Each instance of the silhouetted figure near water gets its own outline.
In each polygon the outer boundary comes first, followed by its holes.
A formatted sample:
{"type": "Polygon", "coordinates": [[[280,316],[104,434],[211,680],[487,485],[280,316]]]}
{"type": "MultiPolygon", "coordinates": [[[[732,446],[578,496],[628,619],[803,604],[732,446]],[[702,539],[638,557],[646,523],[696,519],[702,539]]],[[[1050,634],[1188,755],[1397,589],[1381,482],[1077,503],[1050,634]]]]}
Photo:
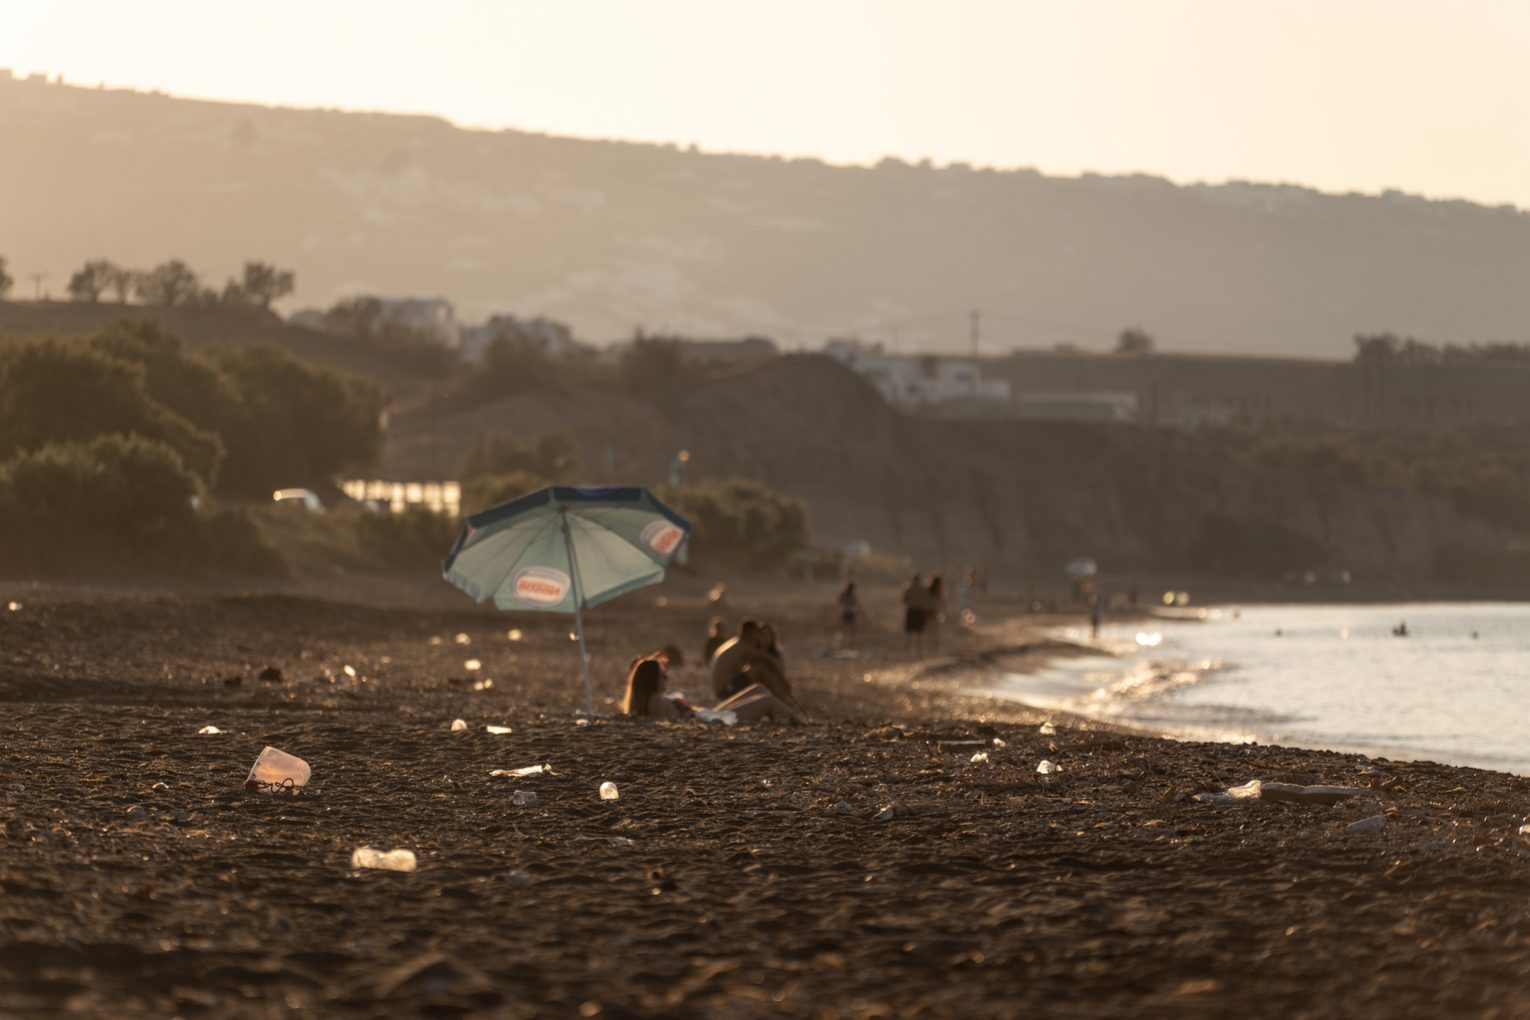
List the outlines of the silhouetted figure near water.
{"type": "Polygon", "coordinates": [[[1103,612],[1103,598],[1097,593],[1089,596],[1090,616],[1091,638],[1097,639],[1099,635],[1099,629],[1103,612]]]}
{"type": "Polygon", "coordinates": [[[1394,627],[1392,632],[1394,636],[1401,637],[1406,637],[1410,635],[1405,621],[1403,621],[1394,627]]]}

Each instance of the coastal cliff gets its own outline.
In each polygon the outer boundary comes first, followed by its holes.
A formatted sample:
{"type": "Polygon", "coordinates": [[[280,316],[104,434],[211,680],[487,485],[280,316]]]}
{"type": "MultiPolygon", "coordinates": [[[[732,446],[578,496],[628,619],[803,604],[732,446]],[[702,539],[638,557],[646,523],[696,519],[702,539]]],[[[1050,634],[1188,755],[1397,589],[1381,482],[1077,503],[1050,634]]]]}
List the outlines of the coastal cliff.
{"type": "Polygon", "coordinates": [[[678,450],[689,450],[688,478],[735,476],[758,480],[807,501],[815,544],[832,548],[856,538],[931,566],[981,561],[1006,574],[1054,569],[1070,556],[1088,555],[1110,571],[1183,571],[1272,576],[1288,572],[1349,570],[1355,577],[1389,581],[1438,579],[1443,571],[1471,571],[1502,557],[1507,536],[1492,525],[1462,515],[1444,498],[1241,461],[1224,436],[1130,427],[1018,421],[952,421],[909,416],[889,407],[869,385],[828,358],[799,355],[641,397],[591,387],[523,395],[465,410],[414,411],[396,416],[385,468],[397,477],[446,477],[455,469],[464,447],[478,437],[505,433],[524,438],[566,429],[578,436],[593,476],[660,481],[678,450]]]}

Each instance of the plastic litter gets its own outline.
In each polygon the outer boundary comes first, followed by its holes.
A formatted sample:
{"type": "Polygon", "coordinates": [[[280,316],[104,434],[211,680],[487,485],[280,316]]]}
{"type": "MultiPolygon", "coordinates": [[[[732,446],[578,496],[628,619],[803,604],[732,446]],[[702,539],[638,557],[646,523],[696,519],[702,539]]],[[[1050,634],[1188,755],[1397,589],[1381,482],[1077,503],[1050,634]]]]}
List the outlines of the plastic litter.
{"type": "Polygon", "coordinates": [[[471,639],[469,635],[463,632],[456,633],[454,640],[457,645],[471,645],[471,639]]]}
{"type": "Polygon", "coordinates": [[[551,766],[539,764],[515,769],[499,769],[491,770],[490,775],[495,776],[526,777],[544,774],[552,774],[551,766]]]}
{"type": "Polygon", "coordinates": [[[153,784],[151,790],[155,792],[168,792],[169,788],[168,784],[161,781],[153,784]]]}
{"type": "Polygon", "coordinates": [[[372,869],[405,872],[416,871],[417,863],[416,855],[408,849],[397,849],[386,851],[364,846],[357,849],[352,853],[351,866],[355,869],[372,869]]]}
{"type": "Polygon", "coordinates": [[[575,726],[588,726],[590,722],[588,718],[579,718],[575,720],[575,726]]]}
{"type": "Polygon", "coordinates": [[[486,732],[493,735],[506,735],[512,733],[512,728],[507,726],[489,724],[484,727],[486,732]]]}
{"type": "Polygon", "coordinates": [[[223,732],[219,728],[214,725],[206,725],[198,730],[198,735],[217,735],[223,732]]]}
{"type": "Polygon", "coordinates": [[[456,718],[450,725],[450,732],[466,732],[469,728],[467,722],[461,718],[456,718]]]}
{"type": "Polygon", "coordinates": [[[978,752],[973,754],[969,761],[971,763],[989,763],[989,757],[987,752],[978,752]]]}
{"type": "Polygon", "coordinates": [[[1259,799],[1262,794],[1263,783],[1256,779],[1242,785],[1228,788],[1225,795],[1232,799],[1259,799]]]}
{"type": "Polygon", "coordinates": [[[888,821],[893,819],[895,815],[894,810],[892,806],[885,807],[874,816],[874,820],[881,821],[888,821]]]}
{"type": "Polygon", "coordinates": [[[1333,804],[1339,801],[1372,792],[1363,788],[1328,786],[1299,786],[1276,783],[1263,783],[1261,791],[1261,799],[1297,803],[1333,804]]]}
{"type": "Polygon", "coordinates": [[[1518,834],[1523,835],[1530,836],[1530,824],[1524,824],[1518,830],[1518,834]]]}
{"type": "Polygon", "coordinates": [[[1045,722],[1039,727],[1038,732],[1042,735],[1055,735],[1057,731],[1055,725],[1049,721],[1045,722]]]}
{"type": "Polygon", "coordinates": [[[1049,775],[1060,771],[1059,767],[1049,760],[1043,760],[1037,765],[1036,772],[1042,775],[1049,775]]]}
{"type": "Polygon", "coordinates": [[[511,799],[513,804],[517,806],[533,806],[537,804],[539,799],[535,792],[520,790],[515,790],[511,799]]]}
{"type": "Polygon", "coordinates": [[[480,670],[482,665],[481,660],[474,658],[465,660],[464,669],[470,672],[475,672],[480,670]]]}
{"type": "Polygon", "coordinates": [[[1373,832],[1383,830],[1387,823],[1387,818],[1383,813],[1354,822],[1347,826],[1348,831],[1358,833],[1373,832]]]}
{"type": "Polygon", "coordinates": [[[695,713],[696,718],[702,721],[719,723],[726,726],[737,726],[738,720],[737,714],[731,710],[699,709],[695,713]]]}
{"type": "Polygon", "coordinates": [[[607,781],[601,783],[599,789],[599,795],[601,800],[606,801],[614,801],[619,799],[619,792],[616,784],[607,781]]]}
{"type": "Polygon", "coordinates": [[[1007,742],[1000,738],[994,737],[992,742],[994,747],[1002,748],[1007,746],[1007,742]]]}
{"type": "Polygon", "coordinates": [[[257,757],[244,784],[246,790],[272,794],[281,793],[298,793],[304,789],[311,775],[311,769],[308,763],[297,757],[270,746],[265,746],[257,757]]]}

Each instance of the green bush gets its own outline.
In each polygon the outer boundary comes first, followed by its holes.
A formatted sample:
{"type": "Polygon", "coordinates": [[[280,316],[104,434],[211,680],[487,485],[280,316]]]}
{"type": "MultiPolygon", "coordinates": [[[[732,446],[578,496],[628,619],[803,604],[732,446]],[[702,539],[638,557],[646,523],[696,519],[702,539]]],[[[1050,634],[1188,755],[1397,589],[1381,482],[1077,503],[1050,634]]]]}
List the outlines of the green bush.
{"type": "Polygon", "coordinates": [[[144,368],[74,342],[51,340],[11,342],[0,347],[0,462],[51,443],[87,442],[100,435],[135,434],[166,444],[204,484],[212,485],[225,451],[218,436],[177,414],[151,396],[144,368]]]}
{"type": "Polygon", "coordinates": [[[668,501],[692,522],[694,533],[689,546],[694,562],[751,570],[779,570],[785,567],[791,555],[806,546],[808,537],[807,511],[804,502],[756,482],[738,479],[700,482],[666,494],[668,501]]]}
{"type": "Polygon", "coordinates": [[[462,482],[461,506],[465,516],[492,507],[546,487],[549,483],[544,478],[526,471],[512,471],[501,474],[478,475],[462,482]]]}
{"type": "Polygon", "coordinates": [[[356,527],[358,542],[364,555],[375,562],[388,566],[404,568],[438,566],[450,549],[458,531],[458,523],[451,517],[420,507],[409,507],[401,513],[366,513],[357,518],[356,527]]]}

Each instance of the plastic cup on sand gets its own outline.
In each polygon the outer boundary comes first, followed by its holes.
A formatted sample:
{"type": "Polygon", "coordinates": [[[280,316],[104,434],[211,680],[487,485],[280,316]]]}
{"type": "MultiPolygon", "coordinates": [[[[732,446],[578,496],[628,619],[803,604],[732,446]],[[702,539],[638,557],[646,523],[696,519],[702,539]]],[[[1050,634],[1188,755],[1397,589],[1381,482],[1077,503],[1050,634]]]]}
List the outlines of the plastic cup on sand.
{"type": "Polygon", "coordinates": [[[368,847],[361,847],[354,851],[350,862],[354,869],[370,869],[409,872],[415,871],[417,866],[416,854],[407,849],[397,849],[389,851],[383,851],[368,847]]]}
{"type": "Polygon", "coordinates": [[[611,782],[607,781],[600,784],[599,791],[600,799],[604,801],[614,801],[619,799],[619,792],[617,786],[611,782]]]}

